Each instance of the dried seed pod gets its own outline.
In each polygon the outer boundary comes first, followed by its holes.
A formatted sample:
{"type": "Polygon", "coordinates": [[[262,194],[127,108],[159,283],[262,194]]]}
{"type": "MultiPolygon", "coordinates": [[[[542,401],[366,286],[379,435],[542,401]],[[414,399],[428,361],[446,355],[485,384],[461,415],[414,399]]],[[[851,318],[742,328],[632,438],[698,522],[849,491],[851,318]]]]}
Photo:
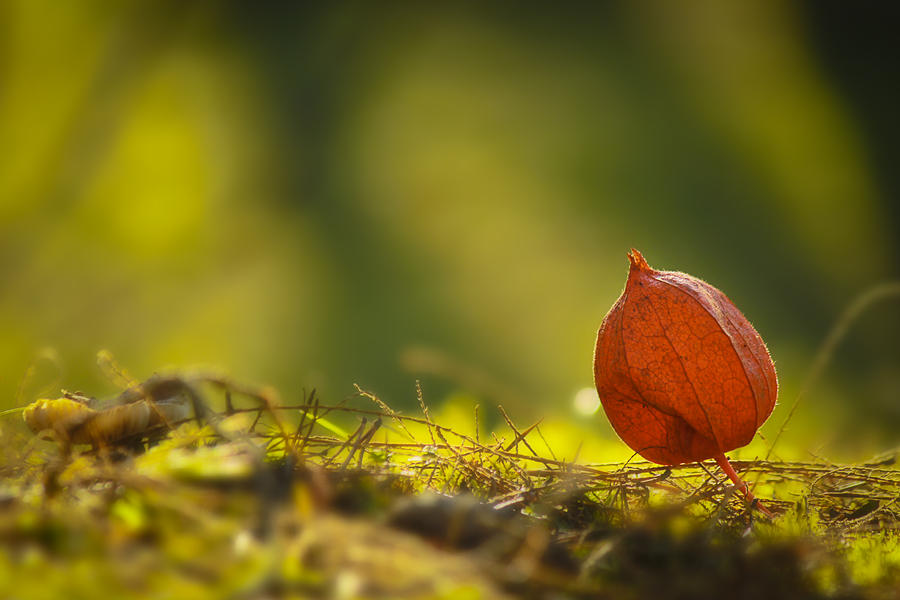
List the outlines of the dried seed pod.
{"type": "Polygon", "coordinates": [[[723,453],[748,444],[774,408],[777,392],[776,370],[764,343],[750,323],[721,291],[698,279],[684,273],[653,270],[636,249],[628,255],[631,265],[624,292],[606,316],[598,332],[594,363],[595,381],[603,407],[616,433],[633,449],[647,459],[660,464],[676,464],[716,458],[730,476],[733,472],[723,453]]]}
{"type": "Polygon", "coordinates": [[[125,391],[111,405],[99,406],[95,400],[71,395],[62,398],[37,400],[23,411],[23,419],[33,432],[53,431],[59,439],[76,444],[113,444],[132,437],[141,435],[153,428],[173,425],[188,418],[192,411],[192,397],[197,394],[188,383],[179,378],[154,376],[143,383],[125,391]]]}
{"type": "MultiPolygon", "coordinates": [[[[41,399],[34,402],[23,411],[23,419],[30,429],[35,433],[43,431],[53,431],[63,439],[71,439],[72,432],[80,430],[86,424],[96,417],[97,411],[85,403],[66,397],[55,399],[41,399]]],[[[76,443],[86,443],[90,441],[88,437],[79,435],[77,439],[71,440],[76,443]]]]}

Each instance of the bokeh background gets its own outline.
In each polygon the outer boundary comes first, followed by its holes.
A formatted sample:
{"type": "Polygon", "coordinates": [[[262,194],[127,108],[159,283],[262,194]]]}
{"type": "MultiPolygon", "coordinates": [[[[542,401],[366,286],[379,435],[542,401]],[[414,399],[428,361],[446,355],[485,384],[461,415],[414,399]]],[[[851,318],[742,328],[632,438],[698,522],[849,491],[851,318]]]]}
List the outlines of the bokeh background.
{"type": "MultiPolygon", "coordinates": [[[[418,378],[431,405],[502,405],[522,420],[548,414],[582,423],[585,434],[613,437],[604,417],[579,413],[576,398],[589,407],[595,330],[625,284],[627,249],[639,247],[654,267],[687,271],[723,289],[759,329],[780,369],[781,403],[766,431],[781,423],[821,343],[844,307],[872,285],[900,277],[899,63],[895,27],[888,5],[858,7],[839,2],[607,2],[585,9],[512,5],[350,2],[317,6],[215,1],[54,2],[2,0],[0,15],[0,407],[17,406],[63,387],[102,396],[116,391],[96,366],[96,351],[106,349],[139,378],[166,367],[219,366],[238,378],[273,383],[289,401],[315,387],[326,403],[345,399],[357,383],[399,408],[413,408],[418,378]]],[[[897,444],[900,424],[900,301],[878,302],[857,321],[801,407],[786,437],[804,452],[858,457],[897,444]]]]}

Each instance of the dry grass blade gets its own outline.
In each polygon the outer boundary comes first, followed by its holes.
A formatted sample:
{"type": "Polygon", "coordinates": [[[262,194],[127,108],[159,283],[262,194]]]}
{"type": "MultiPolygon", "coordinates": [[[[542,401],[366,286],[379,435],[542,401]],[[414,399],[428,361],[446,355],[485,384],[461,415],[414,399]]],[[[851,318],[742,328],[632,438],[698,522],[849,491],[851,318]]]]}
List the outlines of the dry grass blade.
{"type": "MultiPolygon", "coordinates": [[[[360,396],[367,398],[382,408],[385,414],[394,420],[403,431],[408,435],[411,440],[415,441],[415,437],[413,435],[406,427],[401,416],[394,411],[384,402],[373,393],[364,390],[358,385],[354,383],[354,386],[360,396]]],[[[428,423],[427,418],[427,413],[426,416],[426,423],[428,423]]]]}

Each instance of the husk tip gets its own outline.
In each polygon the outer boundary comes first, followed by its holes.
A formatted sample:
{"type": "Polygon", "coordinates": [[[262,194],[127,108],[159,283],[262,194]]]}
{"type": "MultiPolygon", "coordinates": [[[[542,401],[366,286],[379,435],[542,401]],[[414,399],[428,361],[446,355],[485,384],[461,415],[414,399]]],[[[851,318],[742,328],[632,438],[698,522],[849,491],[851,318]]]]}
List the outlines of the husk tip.
{"type": "Polygon", "coordinates": [[[641,253],[633,247],[627,256],[630,262],[632,271],[635,269],[640,270],[652,270],[646,261],[641,253]]]}

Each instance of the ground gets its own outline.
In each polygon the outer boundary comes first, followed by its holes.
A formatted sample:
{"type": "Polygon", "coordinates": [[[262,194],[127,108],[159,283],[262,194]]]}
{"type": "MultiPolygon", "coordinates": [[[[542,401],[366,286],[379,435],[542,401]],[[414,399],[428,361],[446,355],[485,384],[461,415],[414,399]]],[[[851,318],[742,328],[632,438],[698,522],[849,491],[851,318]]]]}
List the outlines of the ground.
{"type": "MultiPolygon", "coordinates": [[[[485,440],[434,421],[422,399],[417,415],[402,416],[373,395],[361,391],[358,402],[327,407],[312,394],[297,406],[282,406],[271,391],[208,377],[185,380],[185,397],[196,394],[191,418],[140,429],[115,423],[122,437],[106,439],[96,425],[94,443],[74,443],[70,421],[35,435],[17,418],[3,417],[0,474],[0,596],[12,598],[629,598],[895,598],[900,590],[900,547],[897,536],[900,477],[892,452],[861,465],[773,461],[735,461],[734,466],[755,489],[774,519],[749,506],[713,463],[667,467],[636,461],[600,465],[558,459],[541,424],[521,428],[503,411],[504,425],[485,440]],[[352,432],[339,423],[355,423],[352,432]]],[[[143,401],[132,392],[126,401],[143,401]]]]}

